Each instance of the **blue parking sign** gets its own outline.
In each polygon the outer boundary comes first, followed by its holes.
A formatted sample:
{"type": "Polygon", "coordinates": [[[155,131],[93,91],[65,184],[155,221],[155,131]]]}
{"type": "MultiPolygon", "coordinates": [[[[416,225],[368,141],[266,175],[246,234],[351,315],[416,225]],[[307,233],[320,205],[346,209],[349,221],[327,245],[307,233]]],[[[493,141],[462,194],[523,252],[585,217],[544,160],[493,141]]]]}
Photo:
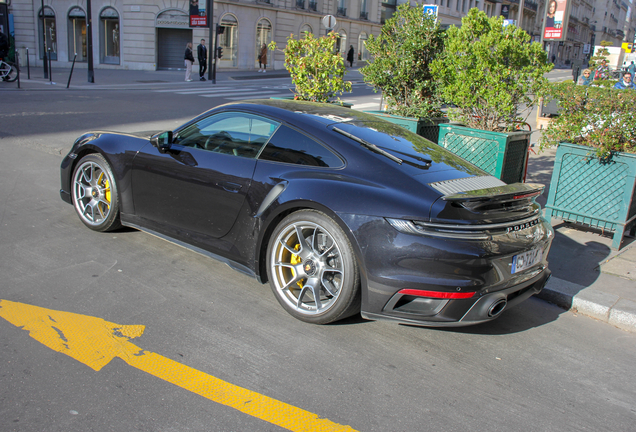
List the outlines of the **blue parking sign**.
{"type": "Polygon", "coordinates": [[[438,5],[424,5],[424,14],[427,15],[432,15],[437,18],[438,14],[438,5]]]}

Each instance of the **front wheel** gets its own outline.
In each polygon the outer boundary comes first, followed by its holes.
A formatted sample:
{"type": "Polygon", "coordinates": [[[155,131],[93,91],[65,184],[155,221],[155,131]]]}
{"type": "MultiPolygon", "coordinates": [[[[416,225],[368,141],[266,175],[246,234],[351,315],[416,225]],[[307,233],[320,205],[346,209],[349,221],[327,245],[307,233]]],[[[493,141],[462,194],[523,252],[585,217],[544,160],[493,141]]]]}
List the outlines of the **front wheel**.
{"type": "Polygon", "coordinates": [[[7,62],[3,62],[2,65],[2,75],[4,75],[3,80],[9,82],[13,82],[17,79],[18,73],[17,67],[14,65],[7,62]]]}
{"type": "Polygon", "coordinates": [[[323,213],[315,211],[300,211],[291,214],[279,223],[274,232],[268,245],[267,268],[270,285],[279,303],[293,316],[302,321],[317,324],[326,324],[352,315],[360,311],[360,281],[359,272],[350,242],[335,221],[323,213]]]}
{"type": "Polygon", "coordinates": [[[89,228],[96,231],[109,231],[121,227],[119,216],[119,203],[117,187],[111,168],[101,154],[89,154],[80,160],[73,173],[72,190],[73,203],[80,220],[89,228]]]}

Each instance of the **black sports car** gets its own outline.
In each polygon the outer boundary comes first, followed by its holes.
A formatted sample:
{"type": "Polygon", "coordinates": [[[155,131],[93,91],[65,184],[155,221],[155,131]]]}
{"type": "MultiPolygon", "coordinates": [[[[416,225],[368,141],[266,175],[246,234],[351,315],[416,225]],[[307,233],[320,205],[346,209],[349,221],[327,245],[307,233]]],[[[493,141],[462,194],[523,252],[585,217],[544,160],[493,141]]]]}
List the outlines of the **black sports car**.
{"type": "Polygon", "coordinates": [[[131,134],[92,131],[78,138],[61,165],[61,198],[73,205],[83,224],[96,231],[111,231],[123,225],[146,231],[223,261],[235,269],[269,283],[277,299],[290,314],[303,321],[325,324],[360,312],[365,319],[387,319],[424,326],[468,325],[493,320],[505,309],[541,291],[550,276],[546,261],[554,233],[534,199],[543,192],[542,184],[506,184],[426,139],[372,115],[328,104],[273,100],[259,100],[223,105],[206,112],[174,131],[131,134]]]}

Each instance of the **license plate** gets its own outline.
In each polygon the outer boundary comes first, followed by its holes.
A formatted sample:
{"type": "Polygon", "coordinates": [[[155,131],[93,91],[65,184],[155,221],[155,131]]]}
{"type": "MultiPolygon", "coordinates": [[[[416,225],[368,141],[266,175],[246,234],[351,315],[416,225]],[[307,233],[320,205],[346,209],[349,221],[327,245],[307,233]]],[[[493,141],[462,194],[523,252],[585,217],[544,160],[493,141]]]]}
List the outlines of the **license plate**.
{"type": "Polygon", "coordinates": [[[542,260],[542,248],[537,248],[517,255],[513,256],[511,273],[514,274],[525,270],[531,267],[536,264],[542,260]]]}

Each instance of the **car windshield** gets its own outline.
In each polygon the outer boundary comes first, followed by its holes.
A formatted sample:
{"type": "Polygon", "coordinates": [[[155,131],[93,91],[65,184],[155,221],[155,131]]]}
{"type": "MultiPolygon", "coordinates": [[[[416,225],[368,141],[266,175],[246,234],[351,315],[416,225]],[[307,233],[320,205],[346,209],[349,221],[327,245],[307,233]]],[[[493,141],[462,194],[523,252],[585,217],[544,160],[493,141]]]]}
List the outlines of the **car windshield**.
{"type": "Polygon", "coordinates": [[[410,166],[425,168],[422,163],[429,160],[437,164],[443,164],[470,174],[480,175],[481,171],[463,159],[446,150],[434,143],[397,125],[381,120],[376,121],[371,120],[355,121],[333,124],[329,128],[338,129],[387,151],[400,159],[413,162],[410,166]]]}

